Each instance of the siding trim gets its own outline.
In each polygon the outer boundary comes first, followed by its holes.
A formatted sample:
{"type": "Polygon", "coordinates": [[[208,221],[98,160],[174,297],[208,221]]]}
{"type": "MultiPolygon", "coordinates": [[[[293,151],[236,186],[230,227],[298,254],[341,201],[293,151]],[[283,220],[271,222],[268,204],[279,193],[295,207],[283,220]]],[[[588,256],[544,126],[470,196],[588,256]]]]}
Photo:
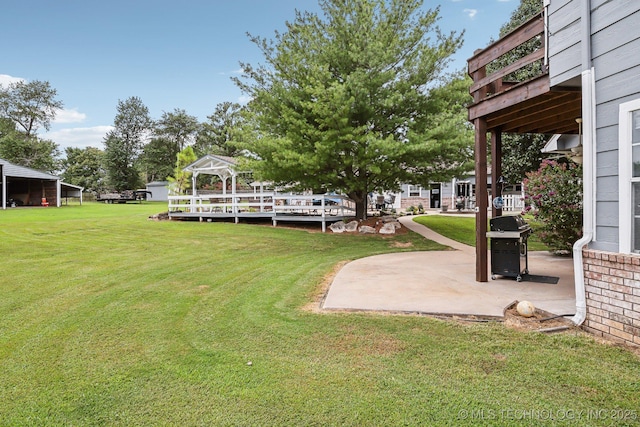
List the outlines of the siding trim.
{"type": "Polygon", "coordinates": [[[619,109],[619,188],[620,195],[619,206],[619,252],[631,255],[632,251],[631,235],[632,229],[632,179],[632,148],[631,144],[632,138],[632,111],[640,110],[640,98],[635,100],[620,104],[619,109]]]}

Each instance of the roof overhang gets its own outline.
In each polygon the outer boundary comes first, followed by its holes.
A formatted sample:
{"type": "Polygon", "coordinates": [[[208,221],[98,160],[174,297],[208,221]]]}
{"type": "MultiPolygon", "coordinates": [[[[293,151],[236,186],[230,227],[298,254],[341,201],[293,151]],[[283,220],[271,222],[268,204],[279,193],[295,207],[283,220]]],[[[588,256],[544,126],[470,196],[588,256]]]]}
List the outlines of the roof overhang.
{"type": "Polygon", "coordinates": [[[61,197],[68,197],[81,198],[84,187],[79,186],[62,182],[60,182],[61,197]]]}

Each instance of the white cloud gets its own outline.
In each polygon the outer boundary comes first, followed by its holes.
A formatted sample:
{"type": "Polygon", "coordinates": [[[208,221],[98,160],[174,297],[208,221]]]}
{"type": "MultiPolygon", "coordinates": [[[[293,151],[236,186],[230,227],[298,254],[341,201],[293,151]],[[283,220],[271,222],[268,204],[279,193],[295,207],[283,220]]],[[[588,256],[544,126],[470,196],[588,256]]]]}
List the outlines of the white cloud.
{"type": "Polygon", "coordinates": [[[238,103],[242,104],[246,104],[252,100],[253,98],[249,96],[245,95],[243,95],[238,98],[238,103]]]}
{"type": "Polygon", "coordinates": [[[103,148],[102,142],[106,133],[113,129],[113,126],[95,126],[91,127],[69,128],[48,132],[42,135],[42,138],[54,141],[56,143],[63,149],[67,147],[85,148],[90,146],[97,148],[103,148]]]}
{"type": "Polygon", "coordinates": [[[218,75],[223,75],[236,74],[240,74],[244,73],[244,69],[243,68],[239,68],[239,69],[228,71],[222,71],[218,72],[218,75]]]}
{"type": "Polygon", "coordinates": [[[4,74],[0,74],[0,86],[8,86],[8,84],[16,82],[25,81],[25,79],[4,74]]]}
{"type": "Polygon", "coordinates": [[[83,122],[86,118],[86,114],[78,112],[77,109],[61,109],[57,110],[55,119],[53,123],[79,123],[83,122]]]}
{"type": "Polygon", "coordinates": [[[477,9],[467,9],[469,8],[463,10],[464,14],[465,13],[472,19],[475,17],[478,11],[477,9]]]}

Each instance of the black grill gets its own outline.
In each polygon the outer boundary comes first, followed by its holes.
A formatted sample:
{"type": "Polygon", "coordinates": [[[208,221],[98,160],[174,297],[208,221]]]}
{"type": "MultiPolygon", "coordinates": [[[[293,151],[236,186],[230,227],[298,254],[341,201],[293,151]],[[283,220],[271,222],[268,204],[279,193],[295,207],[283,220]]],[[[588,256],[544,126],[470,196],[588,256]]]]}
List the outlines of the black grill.
{"type": "Polygon", "coordinates": [[[522,281],[522,274],[528,274],[528,257],[527,240],[532,231],[530,225],[526,223],[520,214],[512,216],[502,216],[490,219],[490,230],[486,236],[491,238],[491,265],[492,279],[495,279],[497,275],[515,277],[517,281],[522,281]]]}
{"type": "Polygon", "coordinates": [[[518,215],[510,216],[502,216],[490,219],[490,231],[514,231],[523,232],[527,230],[530,230],[530,226],[524,220],[522,216],[518,215]]]}

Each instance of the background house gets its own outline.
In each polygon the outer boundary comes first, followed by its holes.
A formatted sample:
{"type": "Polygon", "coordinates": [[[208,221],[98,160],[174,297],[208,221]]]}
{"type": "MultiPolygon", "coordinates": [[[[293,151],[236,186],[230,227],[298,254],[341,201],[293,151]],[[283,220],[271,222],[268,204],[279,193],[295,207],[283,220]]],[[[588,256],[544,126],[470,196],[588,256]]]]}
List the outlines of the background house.
{"type": "MultiPolygon", "coordinates": [[[[421,203],[424,209],[457,210],[457,200],[462,200],[463,210],[474,210],[476,205],[476,182],[475,173],[471,171],[468,175],[453,179],[449,182],[433,183],[426,188],[419,185],[402,184],[400,193],[396,195],[400,202],[398,207],[404,209],[410,206],[418,207],[421,203]]],[[[503,212],[521,212],[524,206],[523,197],[524,197],[522,183],[503,185],[501,193],[504,203],[503,212]]],[[[490,197],[491,194],[491,174],[489,169],[487,176],[487,190],[490,197]]]]}

